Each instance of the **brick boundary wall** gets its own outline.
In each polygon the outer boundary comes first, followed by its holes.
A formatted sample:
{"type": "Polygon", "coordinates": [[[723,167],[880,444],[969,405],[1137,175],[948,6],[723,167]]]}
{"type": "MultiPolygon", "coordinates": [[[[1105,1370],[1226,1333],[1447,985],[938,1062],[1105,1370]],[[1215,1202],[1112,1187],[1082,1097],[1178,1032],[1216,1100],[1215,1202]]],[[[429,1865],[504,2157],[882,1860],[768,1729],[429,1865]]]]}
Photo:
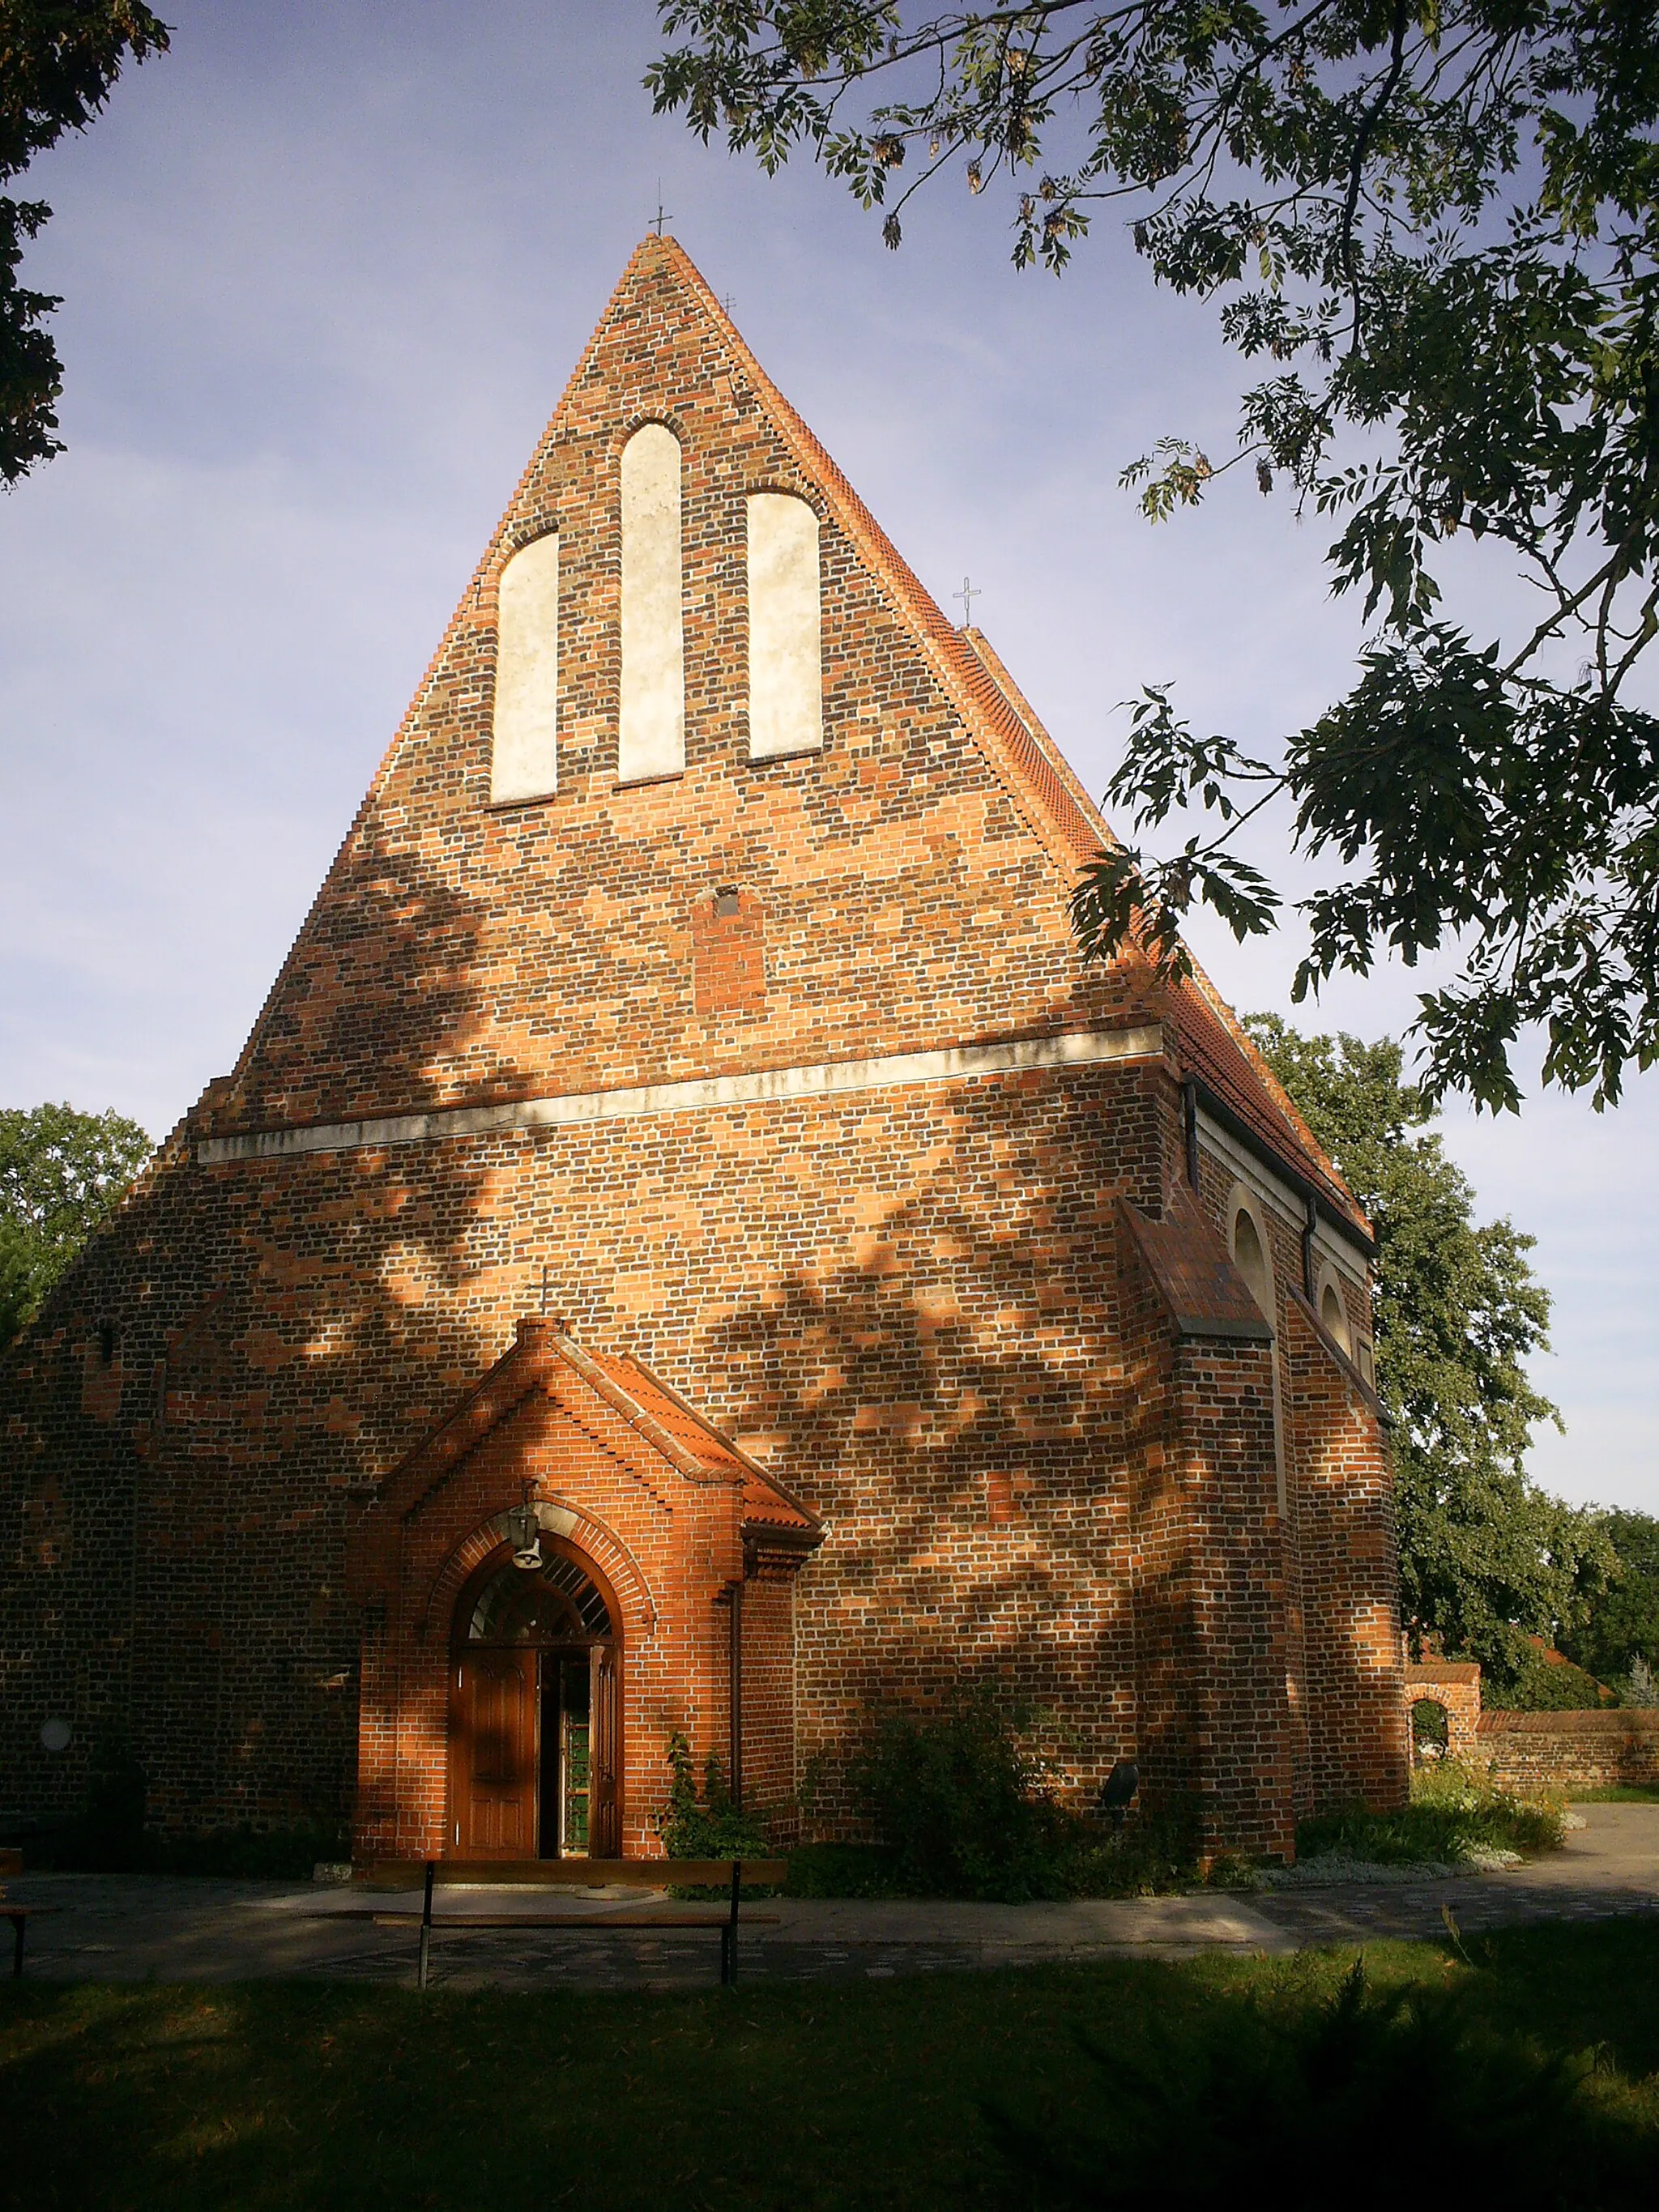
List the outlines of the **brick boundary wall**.
{"type": "Polygon", "coordinates": [[[1484,1711],[1479,1719],[1479,1756],[1489,1764],[1493,1782],[1510,1789],[1567,1790],[1629,1785],[1659,1787],[1659,1709],[1616,1709],[1576,1711],[1484,1711]]]}
{"type": "Polygon", "coordinates": [[[1407,1664],[1405,1690],[1409,1708],[1424,1699],[1438,1703],[1448,1714],[1448,1755],[1459,1760],[1470,1761],[1481,1755],[1477,1736],[1482,1722],[1481,1668],[1471,1662],[1431,1661],[1419,1664],[1407,1664]]]}

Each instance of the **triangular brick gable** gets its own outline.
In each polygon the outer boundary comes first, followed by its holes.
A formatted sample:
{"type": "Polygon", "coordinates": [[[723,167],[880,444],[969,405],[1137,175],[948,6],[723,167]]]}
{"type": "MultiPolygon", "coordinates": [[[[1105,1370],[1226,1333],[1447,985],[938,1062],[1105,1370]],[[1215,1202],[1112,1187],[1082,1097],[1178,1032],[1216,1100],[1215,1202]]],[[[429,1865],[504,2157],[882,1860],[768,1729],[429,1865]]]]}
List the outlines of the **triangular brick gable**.
{"type": "MultiPolygon", "coordinates": [[[[951,720],[958,756],[950,776],[963,793],[998,788],[1045,862],[1042,892],[1025,905],[1048,910],[1050,969],[1070,979],[1070,1018],[1052,991],[967,1021],[967,1035],[1015,1035],[1155,1014],[1165,996],[1132,958],[1111,978],[1077,975],[1066,939],[1066,901],[1079,864],[1112,835],[981,633],[951,626],[818,441],[765,374],[679,245],[648,236],[633,255],[493,535],[229,1080],[207,1104],[201,1127],[229,1133],[624,1084],[665,1072],[644,1045],[641,1068],[595,1069],[592,1052],[538,1065],[539,1040],[558,1026],[527,1001],[525,979],[549,953],[538,886],[495,878],[472,855],[493,834],[477,789],[487,769],[496,578],[514,550],[544,529],[565,526],[561,454],[621,439],[643,419],[669,419],[696,401],[702,447],[744,441],[736,476],[808,495],[892,616],[951,720]]],[[[1174,994],[1171,1042],[1259,1139],[1316,1184],[1339,1213],[1364,1226],[1352,1200],[1206,977],[1174,994]]],[[[616,610],[605,525],[590,510],[570,544],[582,612],[571,655],[591,694],[559,741],[574,780],[598,761],[616,610]]],[[[914,1035],[881,1041],[862,1034],[824,1040],[838,1054],[911,1045],[914,1035]]],[[[556,866],[572,849],[567,815],[534,864],[556,866]]],[[[965,867],[953,893],[969,908],[981,892],[965,867]]],[[[629,903],[627,888],[594,884],[592,896],[629,903]]],[[[639,919],[642,941],[661,927],[661,915],[639,919]]],[[[739,818],[726,842],[739,847],[746,832],[739,818]]],[[[807,1057],[781,1044],[774,1061],[807,1057]]]]}
{"type": "Polygon", "coordinates": [[[939,608],[823,445],[762,369],[677,240],[650,240],[671,255],[677,274],[694,293],[731,348],[734,363],[763,397],[778,428],[793,448],[804,472],[832,505],[842,526],[922,640],[967,728],[1036,818],[1036,824],[1068,860],[1076,860],[1098,849],[1105,828],[1046,758],[1018,710],[972,647],[939,608]]]}
{"type": "Polygon", "coordinates": [[[692,1480],[722,1483],[739,1492],[742,1521],[793,1534],[811,1544],[822,1539],[819,1518],[686,1401],[630,1356],[593,1352],[562,1331],[538,1321],[520,1321],[515,1342],[483,1377],[464,1395],[387,1477],[381,1504],[395,1514],[412,1511],[496,1431],[515,1418],[538,1393],[554,1398],[602,1443],[611,1440],[618,1418],[646,1449],[692,1480]]]}

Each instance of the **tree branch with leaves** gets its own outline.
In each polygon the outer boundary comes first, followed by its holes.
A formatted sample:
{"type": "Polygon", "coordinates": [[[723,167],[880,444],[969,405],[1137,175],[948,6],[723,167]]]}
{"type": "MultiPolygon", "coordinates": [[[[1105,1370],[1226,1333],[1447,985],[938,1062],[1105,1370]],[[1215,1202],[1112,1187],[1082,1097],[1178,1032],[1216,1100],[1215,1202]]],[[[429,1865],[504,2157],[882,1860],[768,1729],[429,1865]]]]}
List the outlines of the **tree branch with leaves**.
{"type": "Polygon", "coordinates": [[[1493,1109],[1519,1103],[1513,1048],[1528,1024],[1544,1025],[1546,1079],[1615,1100],[1626,1070],[1659,1058],[1659,727],[1637,679],[1659,624],[1659,0],[1291,0],[1273,8],[1237,0],[1055,0],[934,12],[860,0],[660,0],[668,49],[647,75],[654,105],[774,170],[802,150],[848,185],[897,248],[909,199],[954,173],[976,195],[1003,187],[1015,263],[1064,271],[1102,212],[1120,210],[1155,282],[1212,303],[1224,343],[1264,373],[1241,392],[1236,451],[1216,465],[1193,438],[1170,434],[1122,471],[1148,520],[1163,522],[1240,478],[1329,520],[1332,591],[1360,599],[1366,630],[1353,689],[1266,763],[1224,735],[1194,736],[1162,684],[1144,690],[1109,799],[1141,834],[1194,807],[1206,826],[1162,859],[1129,842],[1101,854],[1083,875],[1074,913],[1085,952],[1109,958],[1136,930],[1166,968],[1181,967],[1180,926],[1196,903],[1211,905],[1241,939],[1273,927],[1285,903],[1236,850],[1240,830],[1274,799],[1288,809],[1294,848],[1340,879],[1297,903],[1310,939],[1295,995],[1388,956],[1455,955],[1454,979],[1422,996],[1415,1032],[1429,1097],[1457,1087],[1493,1109]],[[1539,599],[1510,634],[1488,637],[1447,610],[1442,552],[1457,539],[1539,599]]]}
{"type": "MultiPolygon", "coordinates": [[[[124,64],[167,50],[169,29],[139,0],[0,0],[0,188],[7,185],[70,130],[82,131],[101,109],[124,64]]],[[[0,191],[0,480],[13,485],[38,464],[64,450],[56,407],[63,388],[62,367],[46,322],[61,300],[23,286],[18,274],[26,244],[37,235],[52,210],[43,200],[15,200],[0,191]]]]}

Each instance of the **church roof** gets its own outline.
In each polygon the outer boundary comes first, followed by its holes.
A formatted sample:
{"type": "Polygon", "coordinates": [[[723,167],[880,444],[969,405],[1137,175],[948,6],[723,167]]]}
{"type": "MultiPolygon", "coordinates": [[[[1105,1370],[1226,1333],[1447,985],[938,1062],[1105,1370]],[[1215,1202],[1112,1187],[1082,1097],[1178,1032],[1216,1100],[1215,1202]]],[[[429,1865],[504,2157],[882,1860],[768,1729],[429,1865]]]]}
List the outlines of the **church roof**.
{"type": "Polygon", "coordinates": [[[1215,1226],[1182,1188],[1177,1187],[1164,1218],[1152,1220],[1126,1199],[1120,1201],[1120,1209],[1152,1280],[1181,1336],[1269,1343],[1273,1333],[1215,1226]]]}
{"type": "Polygon", "coordinates": [[[745,1522],[816,1536],[822,1525],[814,1515],[687,1401],[630,1354],[588,1353],[592,1364],[708,1474],[741,1479],[744,1486],[743,1516],[745,1522]]]}

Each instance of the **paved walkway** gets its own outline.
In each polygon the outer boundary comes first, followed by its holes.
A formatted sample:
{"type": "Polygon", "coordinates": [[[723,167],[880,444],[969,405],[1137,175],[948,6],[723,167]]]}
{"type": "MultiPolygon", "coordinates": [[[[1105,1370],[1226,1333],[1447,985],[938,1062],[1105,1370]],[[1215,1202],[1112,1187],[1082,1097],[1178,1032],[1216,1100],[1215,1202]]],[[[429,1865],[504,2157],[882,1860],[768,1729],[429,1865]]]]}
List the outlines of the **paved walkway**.
{"type": "MultiPolygon", "coordinates": [[[[1519,1921],[1659,1912],[1659,1803],[1582,1807],[1584,1826],[1559,1853],[1511,1871],[1425,1881],[1017,1906],[937,1901],[777,1900],[750,1909],[777,1918],[752,1925],[740,1940],[743,1981],[858,1978],[1120,1955],[1186,1956],[1209,1950],[1284,1954],[1318,1944],[1442,1935],[1446,1905],[1464,1935],[1519,1921]]],[[[37,1875],[8,1883],[9,1899],[62,1908],[31,1923],[27,1972],[46,1978],[228,1981],[279,1974],[410,1982],[417,1937],[413,1926],[376,1927],[371,1913],[418,1904],[418,1899],[294,1884],[160,1877],[37,1875]]],[[[708,1986],[717,1979],[718,1950],[714,1930],[568,1931],[482,1929],[444,1936],[433,1944],[433,1983],[541,1989],[555,1984],[599,1988],[708,1986]]],[[[541,1893],[483,1888],[441,1892],[440,1912],[450,1921],[562,1911],[613,1912],[640,1893],[541,1893]]]]}

